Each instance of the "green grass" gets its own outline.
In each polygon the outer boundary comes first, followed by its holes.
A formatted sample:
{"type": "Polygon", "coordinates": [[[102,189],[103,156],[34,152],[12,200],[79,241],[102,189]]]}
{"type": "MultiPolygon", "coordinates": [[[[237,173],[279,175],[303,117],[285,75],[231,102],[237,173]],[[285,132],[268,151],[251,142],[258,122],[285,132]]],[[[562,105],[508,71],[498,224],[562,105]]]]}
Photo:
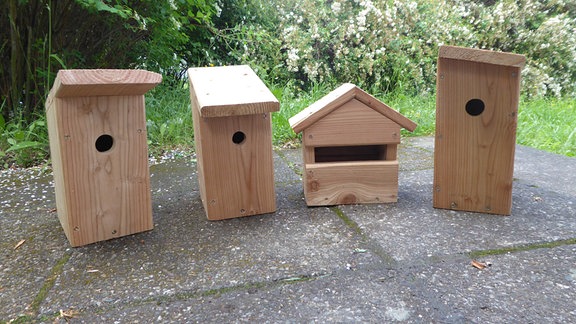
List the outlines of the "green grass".
{"type": "Polygon", "coordinates": [[[572,157],[576,156],[576,98],[566,98],[562,99],[552,98],[538,98],[529,100],[523,99],[520,104],[518,116],[517,141],[520,144],[572,157]]]}
{"type": "MultiPolygon", "coordinates": [[[[572,157],[576,155],[576,98],[522,98],[518,116],[517,143],[572,157]]],[[[194,140],[189,91],[186,85],[174,88],[161,85],[146,94],[146,106],[148,141],[150,154],[157,156],[170,149],[191,150],[194,146],[194,140]]],[[[13,166],[24,167],[46,163],[48,156],[48,142],[45,116],[41,115],[32,123],[25,123],[17,118],[10,121],[0,120],[0,169],[13,166]]],[[[331,91],[332,87],[328,85],[317,85],[308,91],[299,90],[293,85],[269,85],[270,89],[280,102],[280,110],[272,114],[273,132],[273,142],[276,147],[298,147],[300,142],[299,135],[294,133],[289,124],[289,119],[331,91]]],[[[376,97],[418,124],[416,129],[413,133],[403,130],[403,136],[416,136],[433,135],[435,128],[435,95],[413,96],[400,92],[394,93],[375,94],[376,97]]]]}

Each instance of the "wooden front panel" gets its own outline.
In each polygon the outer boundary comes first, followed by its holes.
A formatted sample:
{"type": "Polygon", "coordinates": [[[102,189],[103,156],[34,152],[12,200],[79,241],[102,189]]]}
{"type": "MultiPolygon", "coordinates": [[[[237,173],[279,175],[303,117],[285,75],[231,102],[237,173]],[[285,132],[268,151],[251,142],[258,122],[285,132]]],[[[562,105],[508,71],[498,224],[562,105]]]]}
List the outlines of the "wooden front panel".
{"type": "Polygon", "coordinates": [[[435,152],[433,207],[497,214],[511,214],[511,198],[520,79],[520,68],[441,58],[438,61],[437,98],[435,152]]]}
{"type": "Polygon", "coordinates": [[[201,189],[203,203],[206,209],[208,219],[215,220],[274,212],[276,208],[274,180],[271,122],[270,113],[244,116],[200,118],[195,112],[195,121],[198,125],[200,133],[196,143],[201,146],[201,155],[198,155],[198,163],[202,171],[200,184],[205,187],[201,189]]]}
{"type": "Polygon", "coordinates": [[[315,123],[303,131],[303,145],[316,147],[321,146],[371,145],[376,144],[400,143],[400,126],[371,108],[356,99],[352,99],[331,113],[315,123]]]}
{"type": "Polygon", "coordinates": [[[304,185],[306,202],[308,206],[320,206],[346,204],[369,203],[384,203],[397,201],[398,185],[398,161],[380,161],[376,162],[356,162],[305,164],[304,185]]]}
{"type": "Polygon", "coordinates": [[[78,246],[153,229],[148,161],[144,96],[138,96],[112,96],[55,98],[55,104],[48,113],[49,126],[54,169],[58,214],[67,236],[73,246],[78,246]]]}

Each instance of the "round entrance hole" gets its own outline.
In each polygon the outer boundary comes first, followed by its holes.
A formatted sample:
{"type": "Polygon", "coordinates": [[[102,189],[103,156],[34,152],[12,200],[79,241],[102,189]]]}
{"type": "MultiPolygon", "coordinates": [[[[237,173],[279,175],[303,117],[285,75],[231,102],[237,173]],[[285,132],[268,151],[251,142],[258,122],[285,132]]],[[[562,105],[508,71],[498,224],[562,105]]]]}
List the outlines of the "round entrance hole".
{"type": "Polygon", "coordinates": [[[104,152],[108,151],[113,147],[114,141],[113,137],[111,135],[105,134],[98,137],[95,143],[96,150],[99,152],[104,152]]]}
{"type": "Polygon", "coordinates": [[[232,139],[233,143],[238,144],[240,144],[244,142],[246,138],[246,136],[243,132],[239,131],[238,131],[233,134],[232,139]]]}
{"type": "Polygon", "coordinates": [[[471,99],[466,103],[466,107],[465,108],[467,113],[472,116],[477,116],[481,114],[484,110],[485,106],[483,101],[479,99],[471,99]]]}

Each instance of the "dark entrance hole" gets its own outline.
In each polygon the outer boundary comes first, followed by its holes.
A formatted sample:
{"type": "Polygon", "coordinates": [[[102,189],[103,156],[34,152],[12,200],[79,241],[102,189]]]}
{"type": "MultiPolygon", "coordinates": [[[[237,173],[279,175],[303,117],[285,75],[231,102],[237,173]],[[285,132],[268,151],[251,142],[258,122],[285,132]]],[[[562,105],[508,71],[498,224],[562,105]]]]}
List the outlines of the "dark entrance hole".
{"type": "Polygon", "coordinates": [[[386,154],[386,145],[366,145],[362,146],[349,146],[327,147],[314,147],[315,163],[324,162],[340,162],[363,161],[374,161],[385,160],[386,154]]]}
{"type": "Polygon", "coordinates": [[[233,134],[232,139],[233,143],[238,144],[240,144],[244,142],[246,138],[246,136],[243,132],[239,131],[238,131],[233,134]]]}
{"type": "Polygon", "coordinates": [[[479,99],[470,99],[466,104],[466,112],[472,116],[477,116],[481,114],[484,110],[485,106],[483,101],[479,99]]]}
{"type": "Polygon", "coordinates": [[[113,147],[114,141],[113,137],[111,135],[105,134],[98,137],[95,144],[96,150],[99,152],[104,152],[108,151],[113,147]]]}

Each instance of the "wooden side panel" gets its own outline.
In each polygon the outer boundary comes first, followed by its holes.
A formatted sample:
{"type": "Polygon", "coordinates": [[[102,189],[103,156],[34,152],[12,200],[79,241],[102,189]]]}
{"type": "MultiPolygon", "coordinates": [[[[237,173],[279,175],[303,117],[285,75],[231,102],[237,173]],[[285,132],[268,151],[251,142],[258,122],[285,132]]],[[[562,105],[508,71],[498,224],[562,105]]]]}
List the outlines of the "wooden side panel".
{"type": "Polygon", "coordinates": [[[307,206],[320,206],[344,204],[397,202],[398,189],[398,161],[379,161],[375,162],[326,163],[309,164],[305,165],[304,189],[307,206]]]}
{"type": "Polygon", "coordinates": [[[271,119],[269,113],[255,115],[213,118],[200,118],[195,121],[199,123],[201,154],[198,159],[202,166],[202,174],[204,190],[203,202],[206,208],[208,219],[215,220],[259,214],[274,212],[276,209],[272,147],[271,119]],[[237,133],[245,134],[242,143],[236,143],[240,137],[237,133]]]}
{"type": "Polygon", "coordinates": [[[436,130],[433,206],[437,208],[442,208],[508,215],[511,211],[511,198],[520,78],[520,67],[506,66],[439,58],[438,63],[436,130]],[[470,104],[472,114],[466,111],[467,104],[470,104]],[[478,99],[482,102],[484,107],[480,114],[480,107],[478,99]],[[471,104],[471,99],[476,99],[475,104],[471,104]]]}
{"type": "Polygon", "coordinates": [[[68,161],[62,159],[61,145],[62,147],[61,139],[64,138],[60,135],[59,126],[59,122],[60,118],[57,113],[62,110],[57,108],[58,106],[62,106],[62,99],[54,98],[49,98],[46,103],[47,107],[46,111],[50,150],[52,165],[55,191],[57,212],[60,222],[69,241],[72,241],[72,235],[68,220],[68,198],[65,191],[65,174],[64,170],[68,170],[71,168],[65,163],[68,161]]]}
{"type": "Polygon", "coordinates": [[[147,149],[146,126],[143,95],[134,96],[71,97],[57,100],[58,104],[48,111],[50,134],[54,149],[53,154],[62,156],[53,160],[55,173],[58,213],[72,246],[78,246],[153,229],[147,149]],[[97,140],[110,136],[114,142],[105,141],[104,145],[97,140]]]}
{"type": "Polygon", "coordinates": [[[305,129],[303,133],[303,145],[310,146],[316,147],[321,146],[371,145],[377,144],[400,143],[400,126],[397,124],[356,99],[351,99],[322,119],[305,129]]]}

